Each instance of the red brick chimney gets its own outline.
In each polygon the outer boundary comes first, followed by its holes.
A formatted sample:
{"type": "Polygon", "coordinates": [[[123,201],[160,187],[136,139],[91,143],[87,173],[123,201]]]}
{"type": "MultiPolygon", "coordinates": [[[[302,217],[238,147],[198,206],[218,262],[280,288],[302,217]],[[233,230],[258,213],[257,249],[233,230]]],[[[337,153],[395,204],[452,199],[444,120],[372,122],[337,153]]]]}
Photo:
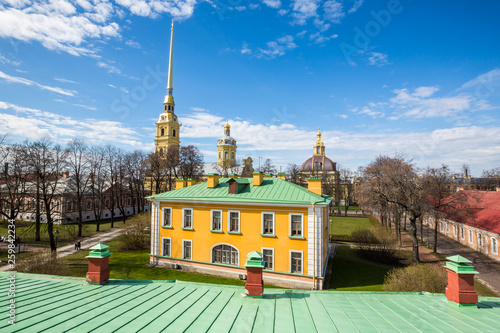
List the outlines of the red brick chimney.
{"type": "Polygon", "coordinates": [[[108,251],[109,246],[102,244],[98,244],[90,248],[92,250],[87,257],[88,263],[88,271],[86,275],[86,281],[90,283],[97,284],[105,284],[109,279],[109,265],[108,261],[111,253],[108,251]]]}
{"type": "Polygon", "coordinates": [[[449,260],[444,267],[445,267],[448,273],[448,285],[446,288],[446,296],[449,301],[462,305],[474,305],[478,303],[478,295],[475,291],[474,286],[474,275],[479,273],[470,265],[471,261],[459,255],[454,256],[448,257],[445,259],[449,260]]]}
{"type": "Polygon", "coordinates": [[[264,287],[263,283],[262,274],[264,263],[262,260],[263,256],[262,254],[256,251],[251,251],[247,256],[247,260],[245,266],[247,269],[247,281],[245,285],[245,294],[249,296],[256,297],[262,297],[264,287]]]}

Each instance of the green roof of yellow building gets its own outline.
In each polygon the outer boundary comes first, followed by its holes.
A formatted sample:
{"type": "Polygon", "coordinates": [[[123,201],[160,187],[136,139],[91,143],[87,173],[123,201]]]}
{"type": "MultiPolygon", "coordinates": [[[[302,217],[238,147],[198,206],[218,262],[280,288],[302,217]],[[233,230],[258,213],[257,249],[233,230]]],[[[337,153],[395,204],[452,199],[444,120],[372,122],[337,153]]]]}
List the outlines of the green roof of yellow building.
{"type": "Polygon", "coordinates": [[[164,199],[180,201],[212,201],[270,203],[297,204],[329,204],[332,200],[331,196],[323,195],[318,195],[309,191],[303,187],[278,178],[264,178],[261,185],[252,185],[252,178],[221,178],[218,185],[213,188],[207,188],[207,183],[202,183],[155,195],[147,198],[154,199],[164,199]],[[238,193],[234,194],[228,193],[228,180],[233,179],[240,185],[244,185],[238,189],[238,193]]]}
{"type": "Polygon", "coordinates": [[[83,278],[69,278],[28,274],[16,274],[15,314],[16,318],[14,327],[8,323],[10,299],[7,292],[9,285],[7,277],[14,273],[0,273],[0,305],[4,310],[0,312],[0,331],[5,332],[165,332],[307,332],[498,332],[500,319],[500,298],[480,296],[478,305],[473,307],[462,307],[450,302],[441,294],[370,292],[342,292],[266,289],[262,298],[243,297],[244,288],[240,287],[165,281],[136,281],[110,280],[108,285],[88,285],[83,278]]]}

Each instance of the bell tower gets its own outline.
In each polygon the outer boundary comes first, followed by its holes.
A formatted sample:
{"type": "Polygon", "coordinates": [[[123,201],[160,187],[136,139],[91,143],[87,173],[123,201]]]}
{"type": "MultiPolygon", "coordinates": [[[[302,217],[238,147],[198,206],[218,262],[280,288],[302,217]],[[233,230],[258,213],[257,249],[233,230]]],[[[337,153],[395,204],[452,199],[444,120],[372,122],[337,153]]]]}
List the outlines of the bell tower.
{"type": "Polygon", "coordinates": [[[171,148],[179,149],[180,143],[180,128],[181,124],[179,123],[177,115],[175,115],[174,110],[175,106],[173,94],[173,19],[172,21],[170,47],[168,73],[167,94],[166,94],[163,105],[163,112],[159,117],[158,121],[156,122],[155,151],[158,152],[162,155],[166,155],[167,151],[171,148]]]}
{"type": "Polygon", "coordinates": [[[230,126],[227,122],[224,128],[224,137],[218,140],[218,147],[217,145],[218,153],[218,159],[217,164],[225,169],[230,168],[236,165],[236,151],[237,147],[236,144],[236,140],[230,136],[230,126]]]}
{"type": "Polygon", "coordinates": [[[321,133],[319,128],[318,127],[317,139],[314,146],[313,156],[325,156],[325,148],[324,144],[321,140],[321,133]]]}

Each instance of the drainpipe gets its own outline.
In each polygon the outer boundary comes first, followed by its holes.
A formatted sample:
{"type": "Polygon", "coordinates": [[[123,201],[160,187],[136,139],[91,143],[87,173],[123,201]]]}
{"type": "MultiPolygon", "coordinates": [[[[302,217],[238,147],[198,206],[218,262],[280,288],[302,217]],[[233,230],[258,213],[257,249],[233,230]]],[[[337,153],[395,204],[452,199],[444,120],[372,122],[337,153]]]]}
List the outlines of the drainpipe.
{"type": "Polygon", "coordinates": [[[316,281],[315,277],[316,269],[316,234],[315,207],[315,203],[312,203],[313,211],[313,290],[316,290],[316,281]]]}
{"type": "Polygon", "coordinates": [[[152,254],[153,258],[152,266],[156,266],[156,261],[157,259],[155,254],[156,244],[156,223],[157,216],[156,202],[155,204],[154,200],[151,200],[152,205],[154,210],[153,211],[151,215],[153,219],[153,225],[151,237],[153,238],[152,254]]]}

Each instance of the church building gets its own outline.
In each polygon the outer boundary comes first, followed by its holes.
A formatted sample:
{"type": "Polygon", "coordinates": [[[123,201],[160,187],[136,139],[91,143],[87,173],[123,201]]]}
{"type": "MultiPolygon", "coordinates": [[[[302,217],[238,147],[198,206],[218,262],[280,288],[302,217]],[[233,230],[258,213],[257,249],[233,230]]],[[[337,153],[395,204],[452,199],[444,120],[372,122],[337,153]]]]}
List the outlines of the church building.
{"type": "Polygon", "coordinates": [[[158,121],[156,122],[155,151],[160,153],[160,155],[166,154],[169,149],[173,148],[178,151],[180,144],[180,130],[181,124],[180,124],[177,116],[174,111],[175,107],[173,92],[173,21],[172,21],[170,49],[169,59],[167,93],[164,100],[163,112],[159,117],[158,121]]]}

